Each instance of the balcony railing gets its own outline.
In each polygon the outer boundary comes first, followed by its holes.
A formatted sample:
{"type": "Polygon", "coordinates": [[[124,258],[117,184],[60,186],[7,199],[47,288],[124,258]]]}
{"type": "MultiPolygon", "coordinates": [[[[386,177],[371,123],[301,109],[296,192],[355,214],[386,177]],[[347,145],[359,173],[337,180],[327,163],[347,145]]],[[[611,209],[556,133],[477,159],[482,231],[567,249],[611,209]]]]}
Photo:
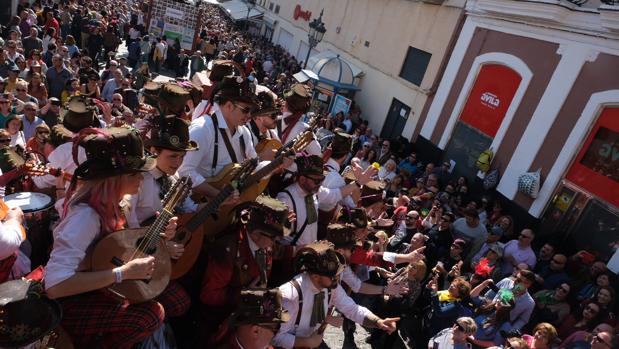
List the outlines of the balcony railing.
{"type": "MultiPolygon", "coordinates": [[[[567,1],[576,5],[581,6],[589,2],[589,0],[567,0],[567,1]]],[[[600,0],[601,3],[608,5],[619,5],[619,0],[600,0]]]]}
{"type": "Polygon", "coordinates": [[[619,0],[599,0],[603,3],[607,5],[619,5],[619,0]]]}

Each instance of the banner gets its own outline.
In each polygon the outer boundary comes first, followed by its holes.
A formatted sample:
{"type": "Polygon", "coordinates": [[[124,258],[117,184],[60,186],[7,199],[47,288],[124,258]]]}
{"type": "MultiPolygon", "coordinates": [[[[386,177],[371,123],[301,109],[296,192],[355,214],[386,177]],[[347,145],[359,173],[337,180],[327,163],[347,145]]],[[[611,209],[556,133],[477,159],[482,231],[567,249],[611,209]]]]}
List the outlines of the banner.
{"type": "Polygon", "coordinates": [[[341,95],[337,94],[334,99],[332,105],[331,114],[334,115],[341,111],[344,114],[348,114],[349,111],[351,106],[352,102],[351,100],[341,95]]]}
{"type": "Polygon", "coordinates": [[[522,79],[518,73],[511,69],[505,66],[497,64],[488,64],[482,66],[460,116],[461,120],[490,137],[494,138],[502,122],[522,79]]]}

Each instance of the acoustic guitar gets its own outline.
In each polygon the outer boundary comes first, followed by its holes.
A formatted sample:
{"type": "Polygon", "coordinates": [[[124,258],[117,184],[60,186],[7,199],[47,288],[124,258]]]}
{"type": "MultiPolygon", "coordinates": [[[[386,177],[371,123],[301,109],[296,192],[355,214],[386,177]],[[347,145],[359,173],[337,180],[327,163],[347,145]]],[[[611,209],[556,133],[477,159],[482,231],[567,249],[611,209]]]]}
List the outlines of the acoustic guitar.
{"type": "Polygon", "coordinates": [[[151,255],[155,257],[155,267],[150,280],[126,280],[119,284],[110,285],[106,290],[133,303],[143,302],[154,298],[164,291],[169,282],[171,269],[170,258],[165,243],[159,236],[164,232],[169,221],[174,215],[173,211],[175,206],[184,199],[191,189],[191,180],[187,177],[181,177],[172,187],[163,199],[163,208],[155,221],[151,226],[144,228],[122,230],[108,235],[97,243],[92,253],[91,259],[92,271],[107,270],[123,265],[132,260],[151,255]]]}
{"type": "Polygon", "coordinates": [[[177,233],[173,241],[184,245],[184,252],[178,259],[170,261],[172,264],[171,279],[176,279],[187,273],[195,263],[202,249],[205,231],[209,230],[210,224],[206,221],[217,219],[216,213],[221,205],[239,186],[253,171],[257,165],[257,159],[248,159],[242,164],[237,166],[231,173],[231,180],[222,190],[203,207],[198,211],[194,213],[183,214],[179,217],[177,233]]]}
{"type": "MultiPolygon", "coordinates": [[[[313,139],[313,134],[310,129],[298,135],[298,136],[290,142],[291,145],[282,147],[276,154],[275,158],[267,165],[256,171],[252,174],[237,188],[240,194],[238,204],[255,200],[265,189],[269,182],[270,178],[266,178],[269,174],[283,163],[285,157],[292,156],[304,150],[310,144],[313,139]]],[[[205,234],[210,235],[216,235],[232,222],[233,214],[236,205],[227,205],[220,206],[218,214],[218,218],[208,222],[205,227],[205,234]]],[[[230,182],[231,174],[234,170],[237,164],[230,164],[223,168],[219,175],[207,180],[210,185],[221,190],[227,186],[230,182]]]]}

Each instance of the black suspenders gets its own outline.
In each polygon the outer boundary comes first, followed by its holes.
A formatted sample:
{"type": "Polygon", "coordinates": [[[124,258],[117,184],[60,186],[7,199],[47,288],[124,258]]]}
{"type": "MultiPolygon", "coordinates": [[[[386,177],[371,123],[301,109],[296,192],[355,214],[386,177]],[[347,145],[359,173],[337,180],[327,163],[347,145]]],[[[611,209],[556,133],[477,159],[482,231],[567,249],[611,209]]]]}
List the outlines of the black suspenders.
{"type": "MultiPolygon", "coordinates": [[[[291,242],[291,246],[295,246],[305,229],[307,225],[307,216],[305,220],[305,221],[299,230],[297,232],[297,221],[295,220],[293,224],[294,228],[296,234],[291,242]]],[[[285,190],[282,191],[287,194],[290,198],[293,206],[293,211],[296,216],[297,212],[297,209],[295,201],[293,197],[289,191],[285,190]]]]}
{"type": "MultiPolygon", "coordinates": [[[[215,140],[214,145],[215,145],[212,165],[212,169],[216,169],[218,158],[218,147],[219,133],[221,133],[223,139],[228,152],[231,158],[234,163],[240,163],[237,159],[236,154],[233,148],[229,138],[227,134],[224,129],[220,129],[218,125],[217,117],[215,114],[211,114],[211,118],[214,126],[215,140]]],[[[239,141],[244,158],[246,153],[246,146],[244,138],[241,133],[239,141]]]]}

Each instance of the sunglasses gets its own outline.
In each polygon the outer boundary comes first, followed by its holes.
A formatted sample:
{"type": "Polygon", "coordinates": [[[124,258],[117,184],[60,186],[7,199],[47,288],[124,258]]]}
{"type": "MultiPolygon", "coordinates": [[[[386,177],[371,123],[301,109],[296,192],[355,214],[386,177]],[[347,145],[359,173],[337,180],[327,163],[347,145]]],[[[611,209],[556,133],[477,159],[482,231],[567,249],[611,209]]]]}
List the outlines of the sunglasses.
{"type": "Polygon", "coordinates": [[[520,234],[519,237],[520,238],[530,238],[532,237],[524,234],[520,234]]]}
{"type": "Polygon", "coordinates": [[[11,139],[0,139],[0,143],[10,143],[11,141],[11,139]]]}
{"type": "Polygon", "coordinates": [[[252,110],[250,107],[244,106],[234,103],[232,104],[244,114],[250,114],[252,110]]]}
{"type": "Polygon", "coordinates": [[[37,134],[45,134],[49,135],[51,133],[48,131],[37,131],[37,134]]]}
{"type": "Polygon", "coordinates": [[[418,217],[410,216],[406,216],[406,219],[414,220],[418,219],[418,217]]]}
{"type": "Polygon", "coordinates": [[[320,178],[313,178],[305,176],[305,178],[306,178],[311,181],[316,185],[320,185],[324,181],[324,177],[320,178]]]}
{"type": "Polygon", "coordinates": [[[458,330],[462,332],[466,332],[463,326],[460,324],[456,322],[452,325],[458,330]]]}
{"type": "Polygon", "coordinates": [[[10,102],[8,101],[0,101],[0,104],[7,104],[10,102]]]}

